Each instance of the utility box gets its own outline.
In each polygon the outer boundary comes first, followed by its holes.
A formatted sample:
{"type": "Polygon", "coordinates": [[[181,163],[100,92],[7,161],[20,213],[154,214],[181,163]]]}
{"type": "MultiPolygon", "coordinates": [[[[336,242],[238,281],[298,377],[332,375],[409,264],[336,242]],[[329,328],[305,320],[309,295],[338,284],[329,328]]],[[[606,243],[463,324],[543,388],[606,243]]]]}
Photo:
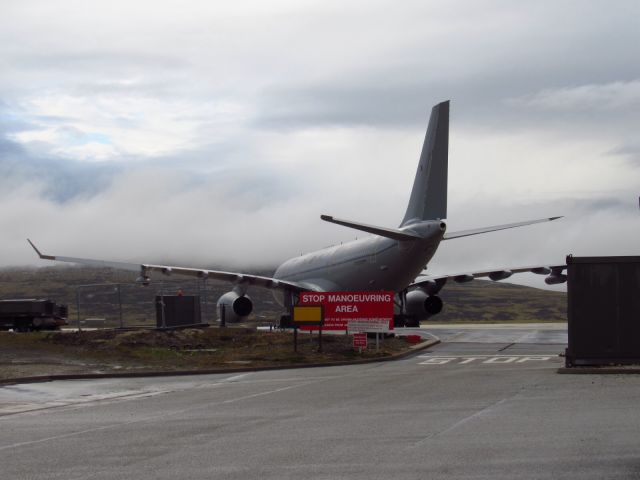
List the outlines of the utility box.
{"type": "Polygon", "coordinates": [[[191,326],[199,326],[203,325],[201,319],[200,300],[200,296],[188,296],[178,295],[174,296],[165,295],[161,296],[156,296],[156,320],[157,328],[175,328],[191,326]]]}
{"type": "Polygon", "coordinates": [[[626,364],[640,364],[640,257],[579,257],[567,256],[568,291],[568,347],[566,351],[566,366],[626,364]]]}

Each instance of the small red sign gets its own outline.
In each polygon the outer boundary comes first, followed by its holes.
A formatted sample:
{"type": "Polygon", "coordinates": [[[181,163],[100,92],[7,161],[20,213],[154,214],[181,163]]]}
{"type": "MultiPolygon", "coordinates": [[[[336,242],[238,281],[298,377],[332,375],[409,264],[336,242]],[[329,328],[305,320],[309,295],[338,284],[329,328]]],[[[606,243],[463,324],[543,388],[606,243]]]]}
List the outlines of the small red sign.
{"type": "Polygon", "coordinates": [[[299,299],[299,305],[322,305],[324,309],[324,321],[323,330],[347,330],[349,320],[373,321],[388,320],[389,328],[393,330],[394,296],[393,292],[383,291],[365,291],[363,292],[301,292],[299,299]]]}
{"type": "Polygon", "coordinates": [[[367,346],[367,334],[365,333],[354,333],[353,336],[353,347],[356,348],[366,348],[367,346]]]}

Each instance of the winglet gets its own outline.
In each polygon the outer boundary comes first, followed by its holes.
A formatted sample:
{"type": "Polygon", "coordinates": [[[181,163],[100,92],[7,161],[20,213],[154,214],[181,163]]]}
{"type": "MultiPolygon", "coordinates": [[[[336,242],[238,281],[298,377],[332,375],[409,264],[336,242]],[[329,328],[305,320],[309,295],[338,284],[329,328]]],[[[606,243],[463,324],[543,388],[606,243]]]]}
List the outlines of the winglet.
{"type": "Polygon", "coordinates": [[[30,239],[27,239],[28,242],[35,251],[39,257],[39,258],[47,260],[55,260],[55,256],[45,255],[41,253],[38,249],[33,243],[30,239]]]}

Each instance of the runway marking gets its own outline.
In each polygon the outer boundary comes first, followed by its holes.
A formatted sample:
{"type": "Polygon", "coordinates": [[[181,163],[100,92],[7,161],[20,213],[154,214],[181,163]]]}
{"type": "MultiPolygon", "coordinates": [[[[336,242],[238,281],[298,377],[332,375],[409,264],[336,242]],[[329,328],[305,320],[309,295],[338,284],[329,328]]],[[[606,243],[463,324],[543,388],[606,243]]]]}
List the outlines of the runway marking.
{"type": "Polygon", "coordinates": [[[309,381],[257,393],[245,395],[231,399],[222,400],[193,407],[165,412],[147,417],[128,421],[81,430],[39,439],[0,446],[0,452],[5,450],[38,444],[50,441],[56,441],[62,439],[100,431],[116,429],[120,427],[161,419],[171,416],[204,409],[209,409],[216,405],[222,405],[277,393],[321,382],[324,380],[309,381]]]}
{"type": "Polygon", "coordinates": [[[438,435],[442,435],[452,431],[462,425],[474,419],[482,416],[495,409],[510,399],[512,397],[502,399],[487,407],[460,420],[450,427],[440,432],[438,435]]]}
{"type": "Polygon", "coordinates": [[[465,365],[473,363],[478,364],[487,364],[491,365],[502,364],[522,364],[534,361],[548,361],[557,356],[553,355],[468,355],[450,356],[446,355],[438,356],[422,355],[417,358],[425,358],[427,359],[418,363],[420,365],[444,365],[448,364],[459,365],[465,365]]]}
{"type": "Polygon", "coordinates": [[[443,430],[431,433],[422,439],[407,447],[407,448],[412,449],[417,447],[434,438],[448,433],[452,431],[474,419],[479,418],[494,410],[504,403],[516,396],[517,394],[501,399],[486,407],[469,415],[453,424],[453,425],[443,430]]]}
{"type": "Polygon", "coordinates": [[[241,374],[229,377],[221,381],[224,382],[230,382],[228,383],[236,382],[250,375],[250,373],[243,373],[245,374],[241,374]]]}
{"type": "Polygon", "coordinates": [[[99,395],[82,395],[83,398],[71,398],[64,400],[56,400],[40,403],[29,403],[25,404],[17,403],[0,408],[0,417],[28,413],[57,408],[83,406],[89,404],[94,404],[103,403],[111,401],[132,400],[159,395],[170,392],[167,390],[161,390],[159,391],[133,391],[99,395]]]}

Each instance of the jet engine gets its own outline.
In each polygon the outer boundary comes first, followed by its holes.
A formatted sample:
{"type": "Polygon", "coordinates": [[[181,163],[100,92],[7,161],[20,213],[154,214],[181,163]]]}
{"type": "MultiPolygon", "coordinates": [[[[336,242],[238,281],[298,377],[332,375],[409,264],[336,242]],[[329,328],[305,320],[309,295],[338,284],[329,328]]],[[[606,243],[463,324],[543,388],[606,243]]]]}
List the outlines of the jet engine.
{"type": "Polygon", "coordinates": [[[221,320],[224,306],[225,322],[238,322],[249,316],[253,309],[253,304],[251,300],[248,296],[239,294],[234,291],[230,291],[220,297],[217,302],[218,319],[221,320]]]}
{"type": "Polygon", "coordinates": [[[561,284],[567,281],[567,275],[563,274],[564,267],[552,267],[551,272],[545,279],[545,283],[549,285],[561,284]]]}
{"type": "Polygon", "coordinates": [[[552,274],[546,277],[544,282],[548,285],[552,285],[564,283],[567,281],[567,276],[561,273],[559,274],[552,274]]]}
{"type": "Polygon", "coordinates": [[[489,278],[494,281],[497,281],[505,279],[510,277],[513,273],[512,271],[508,270],[499,270],[501,271],[496,271],[489,273],[489,278]]]}
{"type": "Polygon", "coordinates": [[[440,312],[444,304],[438,295],[430,295],[422,289],[416,289],[406,293],[405,312],[406,314],[418,320],[425,319],[440,312]]]}

